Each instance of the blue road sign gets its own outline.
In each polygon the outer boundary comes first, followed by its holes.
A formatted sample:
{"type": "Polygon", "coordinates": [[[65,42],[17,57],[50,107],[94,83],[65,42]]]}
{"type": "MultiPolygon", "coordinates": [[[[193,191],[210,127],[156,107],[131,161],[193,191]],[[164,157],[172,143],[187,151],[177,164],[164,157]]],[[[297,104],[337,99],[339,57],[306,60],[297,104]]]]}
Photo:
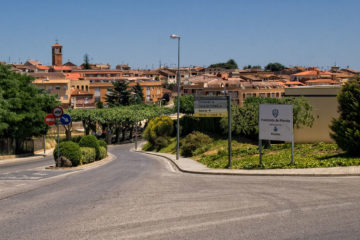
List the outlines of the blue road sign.
{"type": "Polygon", "coordinates": [[[68,125],[71,121],[71,119],[70,115],[66,114],[63,114],[60,119],[60,120],[63,125],[68,125]]]}

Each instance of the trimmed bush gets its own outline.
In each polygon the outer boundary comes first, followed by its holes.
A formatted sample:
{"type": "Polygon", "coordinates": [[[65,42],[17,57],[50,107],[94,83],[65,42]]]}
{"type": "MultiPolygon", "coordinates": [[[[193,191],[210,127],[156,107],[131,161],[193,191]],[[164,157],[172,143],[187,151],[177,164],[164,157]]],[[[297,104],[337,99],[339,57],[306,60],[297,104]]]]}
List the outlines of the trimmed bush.
{"type": "Polygon", "coordinates": [[[181,147],[180,145],[181,151],[181,155],[188,157],[193,156],[193,155],[197,148],[203,147],[208,144],[212,142],[213,140],[207,135],[197,131],[195,131],[185,137],[181,142],[181,147]]]}
{"type": "Polygon", "coordinates": [[[81,159],[81,164],[85,164],[90,163],[95,161],[96,155],[95,150],[94,148],[86,147],[80,147],[81,153],[82,154],[81,159]]]}
{"type": "MultiPolygon", "coordinates": [[[[81,158],[81,152],[80,147],[78,144],[71,141],[67,141],[65,142],[61,142],[59,145],[60,157],[63,156],[70,160],[72,164],[72,166],[76,166],[80,164],[81,158]]],[[[57,155],[58,157],[57,152],[58,149],[56,145],[55,148],[53,152],[53,155],[56,163],[57,155]]]]}
{"type": "Polygon", "coordinates": [[[163,117],[157,117],[154,119],[149,121],[148,125],[143,133],[143,137],[157,150],[161,148],[166,147],[169,143],[169,138],[171,135],[173,131],[173,122],[170,117],[166,116],[161,116],[163,117]]]}
{"type": "Polygon", "coordinates": [[[79,143],[80,147],[90,147],[95,149],[96,156],[95,158],[96,160],[100,159],[100,153],[99,146],[100,148],[98,141],[96,137],[91,135],[87,135],[82,137],[79,143]]]}
{"type": "Polygon", "coordinates": [[[100,153],[100,158],[98,159],[104,159],[107,155],[107,151],[105,147],[101,146],[99,147],[100,153]]]}
{"type": "Polygon", "coordinates": [[[98,140],[99,146],[105,147],[107,151],[107,143],[103,140],[98,140]]]}

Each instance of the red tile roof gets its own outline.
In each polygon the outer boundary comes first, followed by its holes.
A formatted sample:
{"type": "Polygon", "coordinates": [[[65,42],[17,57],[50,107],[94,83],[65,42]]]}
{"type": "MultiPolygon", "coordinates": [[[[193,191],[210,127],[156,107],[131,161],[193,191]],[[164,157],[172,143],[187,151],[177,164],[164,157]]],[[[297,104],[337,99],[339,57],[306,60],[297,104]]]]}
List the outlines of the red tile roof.
{"type": "Polygon", "coordinates": [[[48,66],[38,65],[37,64],[36,68],[42,70],[47,70],[50,68],[48,66]]]}
{"type": "Polygon", "coordinates": [[[295,76],[310,76],[325,75],[332,75],[332,73],[327,71],[321,71],[313,70],[309,70],[311,71],[306,71],[294,74],[292,75],[295,76]]]}
{"type": "Polygon", "coordinates": [[[283,83],[288,86],[295,85],[300,85],[304,86],[306,85],[302,83],[297,81],[292,81],[288,82],[283,83]]]}
{"type": "Polygon", "coordinates": [[[66,78],[72,80],[79,80],[80,77],[81,79],[81,77],[80,73],[64,73],[66,78]]]}
{"type": "Polygon", "coordinates": [[[52,66],[53,69],[57,71],[63,70],[68,71],[70,71],[74,69],[68,66],[52,66]]]}

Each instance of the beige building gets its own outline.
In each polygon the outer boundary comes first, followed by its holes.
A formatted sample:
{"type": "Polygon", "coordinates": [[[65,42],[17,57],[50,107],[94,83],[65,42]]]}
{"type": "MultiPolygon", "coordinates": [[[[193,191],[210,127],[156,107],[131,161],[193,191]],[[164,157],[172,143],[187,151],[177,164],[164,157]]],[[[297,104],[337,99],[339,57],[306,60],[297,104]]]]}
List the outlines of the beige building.
{"type": "Polygon", "coordinates": [[[51,79],[51,80],[44,78],[46,79],[37,79],[33,81],[33,84],[37,86],[37,87],[41,89],[45,89],[46,92],[58,96],[58,100],[61,102],[64,107],[68,107],[70,103],[71,89],[71,80],[67,79],[51,79]]]}
{"type": "Polygon", "coordinates": [[[181,86],[181,95],[213,96],[220,96],[225,94],[225,92],[231,94],[232,102],[235,104],[242,106],[244,103],[246,98],[255,97],[282,98],[284,91],[284,86],[275,82],[254,82],[252,83],[241,80],[225,80],[218,78],[199,77],[191,80],[190,84],[185,84],[181,86]]]}
{"type": "Polygon", "coordinates": [[[337,118],[339,116],[338,111],[338,103],[337,96],[341,89],[341,86],[305,86],[307,87],[285,88],[285,97],[300,97],[302,96],[306,98],[312,106],[315,119],[314,123],[312,127],[305,127],[298,129],[294,129],[294,137],[296,143],[302,143],[325,142],[334,142],[330,137],[330,130],[329,126],[333,118],[337,118]]]}

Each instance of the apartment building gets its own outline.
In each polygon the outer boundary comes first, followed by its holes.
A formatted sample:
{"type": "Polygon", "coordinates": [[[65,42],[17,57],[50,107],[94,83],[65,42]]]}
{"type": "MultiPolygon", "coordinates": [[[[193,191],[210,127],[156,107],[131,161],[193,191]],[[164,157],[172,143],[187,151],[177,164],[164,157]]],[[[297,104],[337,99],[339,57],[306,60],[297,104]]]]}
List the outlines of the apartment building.
{"type": "Polygon", "coordinates": [[[229,80],[224,80],[220,78],[213,77],[213,78],[207,77],[209,78],[200,78],[189,80],[190,84],[185,84],[181,86],[181,94],[184,95],[212,96],[219,96],[227,94],[231,94],[232,102],[235,104],[242,106],[244,103],[246,98],[251,97],[260,97],[281,98],[283,95],[285,87],[281,84],[274,82],[255,82],[251,83],[241,79],[229,80]]]}
{"type": "MultiPolygon", "coordinates": [[[[141,87],[142,87],[144,99],[145,103],[157,103],[162,99],[163,95],[163,91],[162,84],[160,81],[149,80],[147,81],[129,82],[129,88],[134,87],[138,82],[141,87]]],[[[93,94],[94,96],[95,101],[99,101],[100,100],[105,103],[106,103],[106,96],[108,93],[108,89],[112,89],[114,87],[112,83],[110,82],[96,82],[90,84],[89,93],[93,94]]]]}

